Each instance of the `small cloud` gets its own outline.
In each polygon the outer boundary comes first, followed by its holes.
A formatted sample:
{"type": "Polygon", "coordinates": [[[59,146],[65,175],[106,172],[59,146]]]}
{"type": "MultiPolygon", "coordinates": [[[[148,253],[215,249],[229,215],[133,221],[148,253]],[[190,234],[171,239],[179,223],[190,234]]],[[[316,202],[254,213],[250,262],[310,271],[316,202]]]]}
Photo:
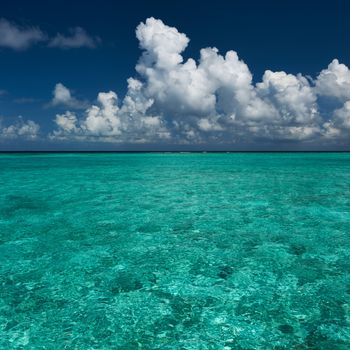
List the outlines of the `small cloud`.
{"type": "Polygon", "coordinates": [[[31,120],[24,120],[20,115],[17,120],[14,124],[3,127],[2,128],[0,124],[0,139],[15,139],[20,138],[28,140],[33,140],[37,139],[39,135],[40,127],[38,124],[31,120]]]}
{"type": "Polygon", "coordinates": [[[83,109],[87,107],[88,105],[87,101],[83,101],[79,100],[72,96],[71,91],[65,86],[61,83],[57,83],[55,86],[53,93],[53,98],[51,102],[51,106],[62,106],[71,108],[76,109],[83,109]]]}
{"type": "Polygon", "coordinates": [[[14,103],[19,104],[29,104],[34,103],[39,101],[38,99],[27,97],[20,97],[22,98],[17,98],[13,100],[14,103]]]}
{"type": "Polygon", "coordinates": [[[48,45],[50,47],[54,47],[63,49],[67,49],[80,48],[84,47],[92,49],[96,47],[101,40],[99,37],[93,37],[88,34],[82,27],[78,27],[70,29],[70,36],[65,36],[59,33],[52,39],[50,41],[48,45]]]}
{"type": "Polygon", "coordinates": [[[39,28],[35,27],[22,27],[10,22],[7,20],[2,18],[0,21],[0,47],[10,48],[14,50],[24,50],[37,43],[46,40],[46,36],[39,28]]]}

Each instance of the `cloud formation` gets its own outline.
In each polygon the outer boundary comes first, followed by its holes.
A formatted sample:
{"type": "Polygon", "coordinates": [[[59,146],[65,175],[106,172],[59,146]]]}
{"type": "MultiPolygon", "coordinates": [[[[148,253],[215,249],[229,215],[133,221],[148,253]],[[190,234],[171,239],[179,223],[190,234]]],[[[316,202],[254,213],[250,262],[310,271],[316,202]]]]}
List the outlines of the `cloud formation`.
{"type": "Polygon", "coordinates": [[[5,47],[10,48],[16,50],[22,50],[26,49],[32,45],[42,41],[46,40],[46,36],[39,28],[35,27],[22,27],[10,22],[7,20],[2,18],[0,21],[0,47],[5,47]]]}
{"type": "Polygon", "coordinates": [[[346,139],[350,132],[350,73],[348,68],[336,59],[313,80],[300,74],[294,75],[283,71],[275,72],[268,70],[264,73],[261,81],[254,84],[249,68],[235,51],[229,51],[222,56],[216,48],[205,48],[200,51],[200,57],[198,61],[191,58],[185,61],[182,55],[189,43],[189,38],[175,28],[165,25],[161,20],[150,18],[136,28],[136,36],[143,52],[136,66],[137,77],[128,79],[128,88],[126,96],[120,101],[115,92],[99,93],[96,104],[87,108],[83,115],[77,115],[71,112],[57,115],[55,121],[58,128],[51,134],[51,138],[107,141],[112,142],[147,142],[190,143],[248,142],[262,139],[271,141],[296,141],[311,142],[317,140],[325,141],[346,139]],[[326,113],[321,111],[320,105],[330,100],[336,100],[336,107],[326,113]]]}
{"type": "Polygon", "coordinates": [[[91,49],[96,47],[101,40],[97,37],[93,37],[89,35],[82,27],[78,27],[70,29],[70,36],[65,36],[59,33],[55,37],[51,39],[48,45],[50,47],[54,47],[64,49],[70,49],[86,47],[91,49]]]}
{"type": "Polygon", "coordinates": [[[4,126],[0,122],[0,140],[16,139],[19,138],[27,140],[35,140],[38,138],[40,130],[40,126],[32,120],[24,120],[21,116],[17,118],[14,124],[4,126]]]}

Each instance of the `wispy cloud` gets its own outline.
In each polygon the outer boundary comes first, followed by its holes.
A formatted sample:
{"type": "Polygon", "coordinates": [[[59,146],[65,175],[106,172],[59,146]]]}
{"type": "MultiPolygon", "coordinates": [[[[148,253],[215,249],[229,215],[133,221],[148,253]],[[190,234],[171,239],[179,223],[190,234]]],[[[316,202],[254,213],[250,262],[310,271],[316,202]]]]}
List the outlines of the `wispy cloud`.
{"type": "Polygon", "coordinates": [[[41,42],[46,40],[46,35],[40,29],[36,27],[20,26],[7,20],[3,18],[0,21],[0,47],[4,47],[9,48],[16,50],[24,50],[36,43],[41,42]]]}
{"type": "Polygon", "coordinates": [[[19,98],[15,98],[13,101],[14,103],[19,104],[31,104],[37,102],[38,102],[41,100],[39,99],[28,97],[21,97],[19,98]]]}
{"type": "Polygon", "coordinates": [[[65,36],[58,32],[54,37],[50,38],[48,34],[42,31],[39,27],[31,26],[21,26],[6,19],[2,18],[0,21],[0,47],[13,49],[18,51],[25,50],[34,45],[40,43],[45,43],[48,47],[52,47],[62,49],[84,48],[94,49],[102,40],[98,37],[89,35],[86,30],[80,27],[76,27],[69,30],[69,35],[65,36]]]}
{"type": "Polygon", "coordinates": [[[78,27],[70,29],[70,35],[66,36],[59,33],[53,38],[49,42],[48,47],[54,47],[58,48],[65,49],[84,48],[83,47],[92,49],[96,47],[101,40],[97,37],[93,37],[88,34],[82,27],[78,27]]]}

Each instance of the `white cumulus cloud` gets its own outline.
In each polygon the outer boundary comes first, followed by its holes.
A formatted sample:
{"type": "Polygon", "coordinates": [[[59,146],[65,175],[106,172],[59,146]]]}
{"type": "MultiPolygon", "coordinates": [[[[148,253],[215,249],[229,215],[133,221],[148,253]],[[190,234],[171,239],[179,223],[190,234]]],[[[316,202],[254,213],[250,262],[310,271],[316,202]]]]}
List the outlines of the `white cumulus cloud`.
{"type": "Polygon", "coordinates": [[[266,69],[260,82],[254,83],[251,70],[233,49],[222,55],[215,47],[202,48],[199,60],[191,58],[184,60],[183,53],[190,41],[186,35],[154,18],[149,18],[137,26],[136,34],[142,54],[136,65],[137,77],[128,79],[128,89],[125,98],[120,100],[115,92],[99,93],[97,105],[90,106],[82,115],[74,115],[70,112],[56,116],[57,128],[50,137],[63,138],[90,139],[112,142],[151,142],[160,141],[176,143],[225,142],[247,141],[265,139],[269,140],[310,141],[322,139],[326,140],[350,133],[348,114],[350,95],[350,73],[347,67],[335,60],[313,80],[300,74],[294,75],[283,71],[275,72],[266,69]],[[320,111],[319,103],[331,97],[338,101],[340,108],[326,113],[320,111]]]}
{"type": "Polygon", "coordinates": [[[59,127],[49,136],[54,139],[62,139],[73,138],[79,140],[122,142],[146,142],[150,140],[169,138],[169,132],[163,127],[163,123],[160,117],[153,115],[146,115],[146,111],[153,104],[152,100],[145,99],[140,92],[142,84],[138,81],[134,79],[128,79],[128,85],[129,89],[120,107],[118,105],[118,98],[116,93],[112,91],[98,94],[97,100],[97,104],[90,107],[86,110],[82,118],[78,118],[75,114],[69,111],[63,114],[56,115],[55,123],[59,127]]]}
{"type": "Polygon", "coordinates": [[[40,126],[32,120],[25,120],[21,117],[18,117],[14,124],[4,126],[0,123],[0,139],[15,139],[19,138],[27,140],[34,140],[38,138],[40,130],[40,126]]]}
{"type": "Polygon", "coordinates": [[[334,59],[329,65],[326,69],[322,70],[316,80],[316,92],[321,96],[326,96],[338,99],[338,100],[343,101],[350,100],[350,70],[346,65],[339,63],[338,59],[334,59]]]}

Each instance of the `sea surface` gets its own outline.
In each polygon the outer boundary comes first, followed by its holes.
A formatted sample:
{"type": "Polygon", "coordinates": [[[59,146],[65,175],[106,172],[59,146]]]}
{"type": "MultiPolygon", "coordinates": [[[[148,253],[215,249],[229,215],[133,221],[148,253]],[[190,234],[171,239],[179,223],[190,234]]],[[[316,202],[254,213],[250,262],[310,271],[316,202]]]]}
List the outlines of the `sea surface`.
{"type": "Polygon", "coordinates": [[[264,153],[192,154],[147,153],[139,154],[0,154],[0,349],[110,349],[131,350],[164,349],[195,350],[218,349],[228,350],[253,349],[350,349],[350,153],[264,153]]]}

